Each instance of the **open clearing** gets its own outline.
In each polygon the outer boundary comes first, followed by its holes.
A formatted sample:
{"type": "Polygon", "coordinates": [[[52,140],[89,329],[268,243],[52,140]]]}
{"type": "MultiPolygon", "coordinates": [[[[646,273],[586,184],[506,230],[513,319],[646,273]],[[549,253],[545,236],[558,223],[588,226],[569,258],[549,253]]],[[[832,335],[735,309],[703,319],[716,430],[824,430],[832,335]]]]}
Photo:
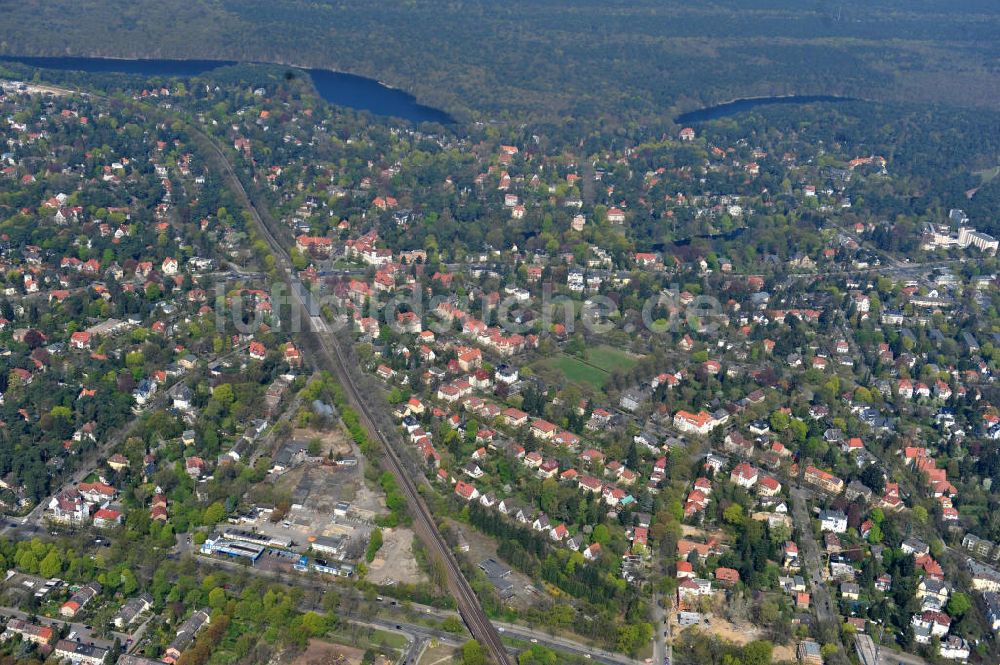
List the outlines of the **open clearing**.
{"type": "Polygon", "coordinates": [[[451,665],[460,663],[459,651],[453,647],[441,644],[428,646],[419,662],[419,665],[451,665]]]}
{"type": "Polygon", "coordinates": [[[309,428],[297,428],[293,430],[292,439],[304,441],[311,441],[317,438],[321,443],[323,456],[332,453],[333,456],[340,455],[349,455],[353,454],[351,446],[341,427],[337,426],[326,430],[320,430],[309,428]]]}
{"type": "Polygon", "coordinates": [[[608,373],[618,369],[626,370],[630,369],[636,365],[641,357],[629,353],[610,346],[603,345],[587,350],[585,354],[586,362],[608,373]]]}
{"type": "Polygon", "coordinates": [[[339,644],[315,639],[311,639],[306,650],[291,661],[289,665],[361,665],[364,654],[362,650],[339,644]]]}
{"type": "Polygon", "coordinates": [[[628,353],[612,347],[603,345],[586,350],[584,358],[562,354],[541,361],[540,366],[558,370],[569,382],[599,390],[603,387],[612,372],[616,370],[627,371],[636,365],[640,357],[628,353]]]}
{"type": "Polygon", "coordinates": [[[594,366],[585,363],[579,359],[569,356],[561,355],[544,362],[549,366],[560,371],[570,383],[587,384],[596,389],[602,388],[608,377],[608,373],[594,366]]]}
{"type": "MultiPolygon", "coordinates": [[[[704,633],[712,634],[726,641],[739,645],[744,645],[754,640],[766,639],[763,631],[749,623],[735,624],[728,621],[724,618],[715,614],[710,615],[710,625],[703,625],[695,627],[680,628],[677,622],[677,613],[671,612],[672,631],[675,636],[680,632],[695,628],[704,633]]],[[[772,662],[796,661],[797,657],[794,647],[790,645],[777,645],[773,647],[772,662]]]]}
{"type": "Polygon", "coordinates": [[[415,584],[427,581],[427,577],[419,568],[412,549],[414,534],[411,529],[398,527],[383,530],[383,545],[374,559],[368,566],[367,581],[377,585],[393,583],[415,584]]]}
{"type": "Polygon", "coordinates": [[[972,174],[981,178],[981,184],[984,185],[989,183],[1000,175],[1000,166],[996,166],[996,167],[974,171],[972,174]]]}

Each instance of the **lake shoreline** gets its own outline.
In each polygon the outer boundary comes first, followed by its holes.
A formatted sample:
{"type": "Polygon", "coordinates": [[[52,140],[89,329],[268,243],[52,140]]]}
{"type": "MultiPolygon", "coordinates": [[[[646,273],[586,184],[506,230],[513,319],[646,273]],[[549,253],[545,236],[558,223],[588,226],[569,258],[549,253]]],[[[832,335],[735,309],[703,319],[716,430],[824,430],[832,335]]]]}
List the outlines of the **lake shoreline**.
{"type": "Polygon", "coordinates": [[[679,125],[694,124],[722,118],[748,111],[761,106],[791,104],[865,102],[866,100],[850,96],[830,95],[790,94],[739,98],[678,114],[673,121],[679,125]]]}
{"type": "Polygon", "coordinates": [[[448,125],[458,122],[448,111],[420,103],[416,96],[403,89],[389,85],[378,79],[343,71],[278,62],[245,61],[190,58],[133,58],[102,56],[23,56],[0,54],[0,62],[11,62],[34,68],[61,71],[81,71],[93,74],[105,73],[156,77],[194,77],[219,68],[243,64],[261,66],[285,67],[303,72],[309,76],[318,95],[329,103],[384,116],[397,117],[414,123],[429,122],[448,125]]]}

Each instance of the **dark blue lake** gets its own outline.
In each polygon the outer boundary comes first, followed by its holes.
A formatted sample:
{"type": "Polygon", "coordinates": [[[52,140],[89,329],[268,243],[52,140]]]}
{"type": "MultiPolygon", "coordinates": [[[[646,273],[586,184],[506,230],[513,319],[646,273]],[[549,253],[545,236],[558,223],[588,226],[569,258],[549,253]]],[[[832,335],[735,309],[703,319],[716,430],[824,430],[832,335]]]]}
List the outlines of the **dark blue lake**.
{"type": "Polygon", "coordinates": [[[692,124],[726,117],[749,111],[761,106],[795,104],[828,103],[860,101],[854,98],[828,95],[797,95],[793,96],[767,97],[739,99],[727,103],[700,109],[681,114],[675,118],[675,122],[680,125],[692,124]]]}
{"type": "MultiPolygon", "coordinates": [[[[414,97],[404,91],[386,86],[373,79],[349,74],[318,69],[306,69],[321,97],[332,104],[367,111],[377,115],[398,117],[415,123],[426,122],[449,124],[454,120],[444,111],[417,103],[414,97]]],[[[118,73],[151,77],[196,76],[217,68],[237,64],[233,61],[201,60],[119,59],[75,57],[20,57],[2,56],[0,60],[12,61],[39,68],[69,71],[82,71],[90,73],[118,73]]]]}

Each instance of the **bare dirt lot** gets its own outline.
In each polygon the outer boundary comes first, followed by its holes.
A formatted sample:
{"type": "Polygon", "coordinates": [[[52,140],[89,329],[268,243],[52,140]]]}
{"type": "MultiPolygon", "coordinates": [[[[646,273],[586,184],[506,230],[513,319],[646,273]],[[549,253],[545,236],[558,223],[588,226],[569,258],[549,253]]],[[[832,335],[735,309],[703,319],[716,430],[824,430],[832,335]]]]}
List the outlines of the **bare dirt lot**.
{"type": "Polygon", "coordinates": [[[706,542],[710,538],[714,538],[721,542],[726,542],[728,539],[725,533],[718,530],[712,531],[691,525],[681,524],[682,537],[692,539],[702,542],[706,542]]]}
{"type": "Polygon", "coordinates": [[[383,545],[375,559],[368,566],[367,580],[377,585],[399,582],[407,584],[414,584],[427,581],[427,576],[420,570],[413,554],[412,548],[414,533],[409,528],[396,528],[383,530],[383,545]]]}
{"type": "MultiPolygon", "coordinates": [[[[707,616],[711,624],[703,624],[696,628],[703,633],[710,633],[735,644],[742,645],[752,641],[765,638],[763,631],[749,623],[735,624],[720,616],[712,614],[707,616]]],[[[794,661],[797,657],[794,647],[790,645],[774,645],[772,657],[773,662],[794,661]]],[[[695,627],[680,628],[677,622],[677,613],[670,613],[674,636],[683,630],[695,627]]]]}
{"type": "Polygon", "coordinates": [[[270,517],[261,517],[252,524],[259,533],[290,538],[301,546],[311,537],[342,535],[348,537],[347,555],[359,556],[366,547],[375,512],[368,510],[363,506],[378,505],[381,497],[365,487],[360,466],[340,466],[329,464],[301,464],[274,479],[275,493],[291,498],[291,510],[277,523],[270,522],[270,517]],[[346,502],[351,506],[345,515],[342,510],[338,516],[338,502],[346,502]],[[364,504],[359,507],[355,500],[363,494],[364,504]]]}
{"type": "Polygon", "coordinates": [[[459,663],[461,659],[459,654],[459,650],[447,645],[437,644],[428,647],[419,662],[419,665],[455,665],[459,663]]]}
{"type": "Polygon", "coordinates": [[[290,660],[289,665],[361,665],[364,655],[364,651],[347,646],[315,639],[311,639],[305,652],[290,660]]]}
{"type": "Polygon", "coordinates": [[[349,441],[340,427],[333,427],[329,430],[318,430],[310,428],[297,428],[293,430],[292,438],[297,440],[310,441],[314,439],[319,439],[322,445],[322,451],[324,455],[331,453],[335,456],[338,455],[350,455],[354,454],[349,441]]]}
{"type": "Polygon", "coordinates": [[[357,467],[341,467],[323,464],[313,465],[304,464],[286,472],[276,480],[275,485],[277,493],[291,497],[292,504],[314,511],[332,516],[336,504],[341,501],[353,502],[362,483],[357,467]]]}

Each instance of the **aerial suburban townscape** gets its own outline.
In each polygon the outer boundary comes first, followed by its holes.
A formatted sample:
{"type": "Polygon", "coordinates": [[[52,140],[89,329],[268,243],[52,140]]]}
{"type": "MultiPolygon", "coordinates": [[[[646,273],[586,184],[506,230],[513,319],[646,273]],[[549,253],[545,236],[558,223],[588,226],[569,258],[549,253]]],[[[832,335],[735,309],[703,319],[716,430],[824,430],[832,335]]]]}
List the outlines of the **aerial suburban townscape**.
{"type": "MultiPolygon", "coordinates": [[[[992,95],[949,105],[945,89],[916,96],[914,86],[968,74],[980,56],[969,49],[945,58],[923,28],[937,20],[946,41],[959,24],[1000,22],[997,10],[966,0],[951,14],[879,0],[872,7],[797,8],[784,0],[706,7],[729,43],[729,19],[791,38],[801,29],[782,22],[814,18],[799,55],[840,26],[829,57],[841,66],[850,32],[869,49],[871,21],[908,21],[921,35],[909,51],[894,41],[883,72],[860,54],[850,85],[825,92],[789,67],[789,43],[771,45],[779,87],[760,87],[753,62],[705,75],[718,91],[679,92],[674,84],[613,79],[623,62],[594,70],[593,103],[569,64],[562,93],[555,74],[526,73],[525,52],[446,85],[435,75],[402,89],[327,69],[348,60],[289,57],[290,34],[310,46],[335,11],[361,28],[372,20],[363,6],[280,2],[239,19],[255,29],[290,21],[271,53],[222,31],[215,47],[178,55],[160,29],[142,22],[161,12],[142,0],[114,23],[129,51],[53,48],[0,30],[0,523],[0,665],[57,662],[92,665],[408,664],[909,665],[1000,662],[1000,347],[1000,112],[992,95]],[[501,74],[510,76],[477,101],[452,101],[501,74]],[[133,46],[139,29],[148,30],[149,51],[133,46]],[[620,116],[607,91],[624,96],[620,116]]],[[[577,53],[551,20],[577,26],[586,12],[625,29],[646,2],[609,7],[517,0],[525,22],[553,40],[538,53],[577,53]]],[[[58,0],[31,8],[79,45],[77,28],[106,15],[58,0]]],[[[413,28],[398,25],[400,46],[422,40],[428,8],[387,1],[389,25],[413,11],[413,28]]],[[[250,10],[197,2],[175,11],[191,23],[250,10]]],[[[704,26],[689,4],[671,1],[694,50],[704,26]]],[[[430,1],[464,40],[476,39],[452,6],[430,1]]],[[[619,47],[639,78],[649,44],[619,47]]],[[[649,26],[648,39],[675,44],[674,28],[649,26]]],[[[680,62],[677,81],[697,80],[700,66],[680,62]]],[[[374,64],[389,57],[382,42],[369,53],[374,64]]],[[[499,9],[494,29],[510,29],[509,14],[499,9]]],[[[409,65],[386,66],[395,85],[409,65]]]]}

